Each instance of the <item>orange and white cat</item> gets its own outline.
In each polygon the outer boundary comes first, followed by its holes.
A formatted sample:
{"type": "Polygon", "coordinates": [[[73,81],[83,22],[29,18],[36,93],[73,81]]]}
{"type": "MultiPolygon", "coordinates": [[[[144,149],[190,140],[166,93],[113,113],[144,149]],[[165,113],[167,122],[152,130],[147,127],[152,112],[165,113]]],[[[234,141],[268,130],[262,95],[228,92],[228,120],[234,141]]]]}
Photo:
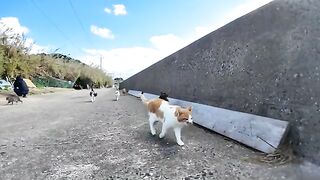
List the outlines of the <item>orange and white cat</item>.
{"type": "Polygon", "coordinates": [[[159,98],[150,100],[146,99],[142,92],[140,95],[140,97],[142,101],[148,108],[149,120],[150,130],[152,135],[156,135],[156,131],[154,127],[154,123],[158,121],[162,122],[162,129],[160,134],[159,135],[160,139],[164,137],[168,129],[173,128],[176,139],[176,141],[180,146],[184,145],[183,141],[181,139],[181,130],[185,125],[194,123],[193,122],[192,117],[192,109],[191,107],[185,108],[183,108],[179,106],[169,105],[169,103],[168,102],[164,100],[159,98]]]}

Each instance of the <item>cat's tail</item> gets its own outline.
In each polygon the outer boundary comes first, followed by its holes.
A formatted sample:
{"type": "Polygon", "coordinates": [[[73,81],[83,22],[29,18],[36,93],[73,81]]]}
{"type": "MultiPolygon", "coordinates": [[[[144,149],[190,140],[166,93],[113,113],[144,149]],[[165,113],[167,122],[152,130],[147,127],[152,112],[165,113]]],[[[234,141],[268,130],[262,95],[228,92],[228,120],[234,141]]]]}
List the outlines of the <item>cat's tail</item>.
{"type": "Polygon", "coordinates": [[[144,96],[143,91],[140,93],[140,98],[143,103],[143,104],[148,105],[149,104],[149,100],[144,96]]]}

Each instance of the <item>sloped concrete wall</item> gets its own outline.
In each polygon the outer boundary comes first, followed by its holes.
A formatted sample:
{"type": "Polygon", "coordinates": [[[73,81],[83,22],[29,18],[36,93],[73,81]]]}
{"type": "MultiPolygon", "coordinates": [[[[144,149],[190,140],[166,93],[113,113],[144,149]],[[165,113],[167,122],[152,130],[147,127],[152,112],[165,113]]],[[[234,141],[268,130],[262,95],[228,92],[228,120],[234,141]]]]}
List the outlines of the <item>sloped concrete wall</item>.
{"type": "Polygon", "coordinates": [[[260,115],[277,119],[290,121],[289,139],[293,145],[294,151],[299,155],[319,164],[320,160],[320,64],[320,0],[276,0],[267,5],[240,18],[198,40],[186,47],[124,81],[121,86],[127,89],[140,90],[155,94],[165,90],[171,97],[227,109],[260,115]]]}

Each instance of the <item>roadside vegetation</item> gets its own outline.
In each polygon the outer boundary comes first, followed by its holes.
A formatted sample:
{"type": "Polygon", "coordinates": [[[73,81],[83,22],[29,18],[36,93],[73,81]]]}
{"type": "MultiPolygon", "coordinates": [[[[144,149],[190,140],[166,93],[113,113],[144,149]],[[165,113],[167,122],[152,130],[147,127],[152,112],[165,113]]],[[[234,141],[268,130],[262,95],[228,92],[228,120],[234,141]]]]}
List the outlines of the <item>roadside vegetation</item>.
{"type": "Polygon", "coordinates": [[[99,68],[94,66],[90,66],[68,56],[58,53],[44,54],[46,53],[38,54],[30,54],[31,47],[27,47],[26,38],[22,35],[16,34],[10,29],[1,30],[1,23],[0,26],[0,79],[5,79],[12,82],[18,74],[23,76],[23,77],[31,79],[38,86],[47,86],[49,81],[60,80],[66,82],[73,83],[77,81],[81,84],[88,83],[93,84],[97,87],[108,86],[112,85],[112,78],[99,68]],[[80,80],[85,78],[86,82],[80,80]]]}

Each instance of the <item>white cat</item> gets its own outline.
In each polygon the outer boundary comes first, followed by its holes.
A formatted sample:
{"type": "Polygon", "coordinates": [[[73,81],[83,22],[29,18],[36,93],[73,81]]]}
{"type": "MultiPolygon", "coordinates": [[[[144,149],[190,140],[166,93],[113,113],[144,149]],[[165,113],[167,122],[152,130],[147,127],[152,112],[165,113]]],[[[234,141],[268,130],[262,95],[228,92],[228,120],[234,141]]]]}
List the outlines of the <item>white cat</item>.
{"type": "Polygon", "coordinates": [[[120,92],[121,91],[117,90],[116,89],[115,94],[116,101],[118,101],[120,96],[120,92]]]}
{"type": "Polygon", "coordinates": [[[176,139],[176,141],[180,146],[184,145],[183,141],[181,139],[181,131],[182,127],[188,124],[192,124],[193,123],[192,116],[192,109],[191,107],[185,108],[178,106],[168,105],[170,104],[166,101],[162,99],[156,98],[158,99],[148,100],[146,99],[142,92],[140,96],[140,97],[142,101],[148,108],[149,120],[150,130],[152,135],[156,135],[156,131],[154,127],[154,122],[158,121],[162,122],[162,130],[159,136],[160,138],[164,137],[168,129],[173,128],[176,139]]]}
{"type": "Polygon", "coordinates": [[[90,92],[91,102],[94,102],[97,95],[97,94],[93,89],[92,87],[90,92]]]}

